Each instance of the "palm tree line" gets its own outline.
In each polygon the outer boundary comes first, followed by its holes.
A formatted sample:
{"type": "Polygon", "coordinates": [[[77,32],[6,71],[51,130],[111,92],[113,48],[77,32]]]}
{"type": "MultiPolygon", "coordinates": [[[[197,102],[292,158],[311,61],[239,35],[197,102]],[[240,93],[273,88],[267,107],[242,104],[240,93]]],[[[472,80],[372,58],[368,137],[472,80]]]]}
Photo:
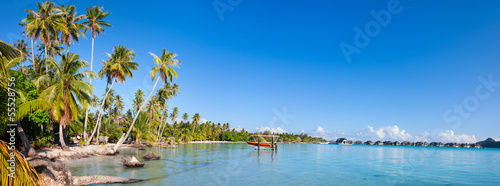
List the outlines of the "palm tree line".
{"type": "MultiPolygon", "coordinates": [[[[229,129],[229,124],[215,124],[209,121],[202,123],[200,114],[196,113],[190,118],[186,112],[182,116],[182,121],[178,119],[179,109],[172,106],[174,98],[180,91],[180,86],[172,82],[178,77],[176,70],[181,64],[176,54],[164,49],[157,55],[150,52],[155,65],[150,71],[151,79],[155,82],[153,88],[146,96],[144,91],[137,90],[130,109],[123,113],[125,107],[122,97],[113,90],[116,81],[122,85],[128,78],[132,78],[139,65],[135,60],[135,51],[123,45],[116,45],[111,53],[106,53],[109,58],[101,61],[102,67],[97,73],[93,68],[94,40],[104,32],[104,27],[113,27],[105,20],[111,13],[96,5],[86,8],[86,14],[78,15],[75,6],[56,5],[52,2],[46,1],[42,3],[37,2],[37,10],[26,9],[27,16],[18,24],[24,28],[23,33],[30,42],[20,40],[12,45],[0,41],[0,77],[2,81],[0,91],[7,92],[7,78],[14,76],[18,79],[31,79],[22,83],[29,85],[16,93],[16,117],[19,128],[23,126],[37,131],[26,131],[29,137],[21,138],[26,149],[31,148],[30,139],[37,146],[41,143],[59,142],[63,149],[68,149],[65,140],[69,135],[82,134],[84,144],[89,144],[93,141],[99,142],[99,136],[108,136],[112,141],[116,141],[115,150],[124,142],[132,139],[138,142],[145,141],[153,143],[174,140],[180,142],[195,140],[228,140],[222,138],[223,134],[232,136],[231,140],[248,140],[248,133],[244,130],[240,132],[229,129]],[[81,39],[90,30],[92,37],[91,59],[89,64],[78,55],[70,52],[70,46],[81,39]],[[99,97],[95,94],[92,79],[104,78],[106,82],[105,93],[99,97]],[[53,136],[56,127],[58,127],[58,142],[53,136]],[[42,123],[41,126],[33,126],[33,123],[42,123]],[[160,81],[161,87],[154,93],[160,81]],[[38,48],[39,54],[35,53],[34,48],[38,48]],[[93,107],[96,113],[90,113],[93,107]]],[[[8,122],[4,108],[1,114],[3,121],[8,122]]],[[[1,130],[6,130],[4,125],[1,130]]]]}

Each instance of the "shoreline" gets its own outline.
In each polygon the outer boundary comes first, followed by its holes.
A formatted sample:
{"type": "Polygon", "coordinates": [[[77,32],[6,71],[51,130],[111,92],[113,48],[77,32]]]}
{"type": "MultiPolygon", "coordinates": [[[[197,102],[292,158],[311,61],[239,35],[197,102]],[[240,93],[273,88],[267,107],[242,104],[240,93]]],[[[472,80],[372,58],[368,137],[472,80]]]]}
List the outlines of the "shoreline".
{"type": "Polygon", "coordinates": [[[226,141],[191,141],[183,144],[198,144],[213,143],[245,143],[247,142],[242,142],[226,141]]]}
{"type": "MultiPolygon", "coordinates": [[[[133,183],[145,180],[139,179],[100,175],[78,176],[72,176],[71,171],[64,166],[74,160],[88,158],[97,158],[100,156],[114,156],[113,146],[116,144],[110,143],[105,145],[93,145],[83,146],[77,145],[68,147],[71,149],[66,151],[57,146],[50,148],[37,149],[38,156],[25,158],[31,166],[36,169],[40,177],[46,185],[83,185],[109,183],[133,183]]],[[[124,144],[118,149],[117,153],[122,149],[137,148],[139,147],[128,144],[124,144]]]]}

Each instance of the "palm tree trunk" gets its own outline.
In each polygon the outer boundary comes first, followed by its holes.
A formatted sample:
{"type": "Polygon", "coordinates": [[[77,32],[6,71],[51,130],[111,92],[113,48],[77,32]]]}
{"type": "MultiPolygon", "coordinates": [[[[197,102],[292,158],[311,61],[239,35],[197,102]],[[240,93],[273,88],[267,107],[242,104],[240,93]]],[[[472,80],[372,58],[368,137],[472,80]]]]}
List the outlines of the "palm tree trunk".
{"type": "MultiPolygon", "coordinates": [[[[161,131],[160,135],[161,134],[163,134],[164,130],[165,127],[168,122],[168,113],[167,111],[167,115],[165,123],[162,128],[161,131]]],[[[172,108],[173,104],[173,98],[170,106],[170,108],[172,108]]],[[[168,103],[168,100],[167,101],[168,103]]],[[[168,105],[167,106],[168,108],[168,105]]],[[[167,110],[168,112],[168,109],[167,110]]]]}
{"type": "MultiPolygon", "coordinates": [[[[87,136],[86,132],[88,120],[88,113],[89,109],[87,105],[86,112],[84,126],[83,134],[84,138],[83,137],[84,141],[87,140],[87,136]]],[[[94,42],[94,37],[92,37],[92,45],[91,56],[90,71],[93,72],[93,58],[94,42]]],[[[89,82],[89,84],[92,85],[92,80],[90,77],[89,82]]]]}
{"type": "Polygon", "coordinates": [[[17,132],[19,133],[19,137],[20,137],[28,157],[38,156],[36,155],[38,155],[36,151],[32,147],[26,135],[20,122],[21,121],[17,121],[17,132]]]}
{"type": "Polygon", "coordinates": [[[25,73],[24,72],[24,68],[23,61],[24,61],[23,56],[23,52],[21,52],[21,72],[25,73]]]}
{"type": "Polygon", "coordinates": [[[59,129],[59,138],[60,144],[63,150],[67,150],[67,145],[65,144],[63,130],[63,126],[64,125],[60,124],[59,129]]]}
{"type": "Polygon", "coordinates": [[[88,119],[88,109],[89,111],[88,106],[90,105],[87,105],[85,117],[84,127],[82,137],[83,137],[83,141],[86,141],[87,137],[86,131],[87,127],[88,119]]]}
{"type": "Polygon", "coordinates": [[[92,72],[93,57],[94,49],[94,37],[92,37],[92,44],[91,55],[91,59],[90,68],[92,72]]]}
{"type": "Polygon", "coordinates": [[[46,69],[45,69],[47,76],[48,74],[48,67],[47,62],[48,58],[47,60],[48,56],[47,51],[47,44],[45,44],[45,52],[44,50],[45,54],[45,61],[46,69]]]}
{"type": "Polygon", "coordinates": [[[157,85],[159,78],[160,80],[160,76],[159,74],[153,88],[146,99],[141,105],[129,128],[129,129],[124,137],[125,138],[121,138],[114,147],[114,149],[115,153],[118,148],[124,141],[129,135],[135,123],[136,119],[137,119],[139,114],[143,107],[149,99],[151,95],[155,89],[157,85]]]}
{"type": "Polygon", "coordinates": [[[112,116],[111,115],[111,104],[108,108],[108,126],[110,126],[112,116]]]}
{"type": "MultiPolygon", "coordinates": [[[[160,126],[158,127],[157,134],[158,138],[157,136],[157,142],[161,141],[160,140],[160,136],[161,138],[160,134],[160,130],[162,126],[163,120],[163,116],[164,118],[163,113],[161,116],[160,122],[160,126]]],[[[160,112],[162,113],[164,112],[160,112]]]]}
{"type": "Polygon", "coordinates": [[[32,37],[31,42],[32,58],[33,68],[35,71],[36,73],[36,65],[34,60],[35,56],[34,52],[33,39],[32,37]]]}
{"type": "Polygon", "coordinates": [[[104,105],[105,101],[104,101],[108,95],[111,89],[115,82],[115,78],[114,77],[111,85],[109,88],[108,87],[106,93],[103,99],[100,107],[97,121],[93,131],[91,135],[87,141],[87,144],[90,143],[91,140],[96,131],[97,127],[100,126],[102,115],[104,105]]]}
{"type": "Polygon", "coordinates": [[[101,129],[102,117],[100,121],[99,122],[99,124],[97,130],[96,139],[96,143],[98,146],[99,142],[100,130],[101,129]]]}

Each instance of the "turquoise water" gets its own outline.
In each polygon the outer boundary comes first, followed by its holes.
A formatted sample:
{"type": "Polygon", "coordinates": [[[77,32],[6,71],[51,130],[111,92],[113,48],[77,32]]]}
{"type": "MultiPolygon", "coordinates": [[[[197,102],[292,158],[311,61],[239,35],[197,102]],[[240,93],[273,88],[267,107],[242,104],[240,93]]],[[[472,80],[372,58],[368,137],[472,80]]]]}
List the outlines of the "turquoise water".
{"type": "Polygon", "coordinates": [[[190,144],[182,145],[174,149],[163,149],[151,148],[144,151],[133,149],[123,149],[118,156],[111,156],[87,158],[68,162],[67,166],[75,176],[92,175],[104,175],[143,179],[150,179],[133,185],[382,185],[440,185],[447,184],[458,185],[467,184],[500,185],[500,149],[469,149],[418,147],[400,147],[353,145],[349,146],[310,144],[279,144],[278,151],[257,151],[245,144],[239,143],[232,144],[190,144]],[[122,166],[120,160],[122,156],[137,156],[140,161],[145,163],[144,168],[129,168],[122,166]],[[148,151],[154,151],[162,156],[162,160],[144,161],[141,156],[148,151]]]}

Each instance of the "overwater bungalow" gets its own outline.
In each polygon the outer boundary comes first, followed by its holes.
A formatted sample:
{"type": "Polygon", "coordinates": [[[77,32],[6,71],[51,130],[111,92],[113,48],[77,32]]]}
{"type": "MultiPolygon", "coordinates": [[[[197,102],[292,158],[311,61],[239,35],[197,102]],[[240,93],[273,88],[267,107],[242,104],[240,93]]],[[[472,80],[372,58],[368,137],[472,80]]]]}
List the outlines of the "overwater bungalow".
{"type": "Polygon", "coordinates": [[[451,147],[458,148],[461,146],[459,144],[455,143],[446,143],[445,146],[447,147],[451,147]]]}
{"type": "Polygon", "coordinates": [[[443,143],[439,142],[432,142],[428,145],[431,147],[442,147],[445,145],[443,143]]]}
{"type": "Polygon", "coordinates": [[[370,141],[367,141],[363,144],[368,145],[374,145],[374,142],[370,141]]]}
{"type": "Polygon", "coordinates": [[[359,145],[363,144],[363,142],[361,141],[357,141],[353,143],[359,145]]]}
{"type": "Polygon", "coordinates": [[[418,142],[414,145],[417,146],[421,146],[425,147],[429,145],[429,143],[427,142],[418,142]]]}
{"type": "Polygon", "coordinates": [[[392,146],[393,144],[393,142],[389,141],[384,141],[383,144],[387,146],[392,146]]]}
{"type": "Polygon", "coordinates": [[[345,138],[339,138],[336,140],[336,144],[348,144],[348,140],[345,138]]]}
{"type": "Polygon", "coordinates": [[[380,141],[376,141],[374,145],[384,145],[384,143],[380,141]]]}
{"type": "Polygon", "coordinates": [[[476,144],[471,144],[470,147],[473,148],[482,148],[482,146],[481,145],[474,143],[476,144]]]}
{"type": "Polygon", "coordinates": [[[401,145],[404,146],[412,146],[412,143],[408,141],[403,141],[401,145]]]}
{"type": "Polygon", "coordinates": [[[401,146],[401,143],[399,141],[395,141],[394,144],[396,146],[401,146]]]}

